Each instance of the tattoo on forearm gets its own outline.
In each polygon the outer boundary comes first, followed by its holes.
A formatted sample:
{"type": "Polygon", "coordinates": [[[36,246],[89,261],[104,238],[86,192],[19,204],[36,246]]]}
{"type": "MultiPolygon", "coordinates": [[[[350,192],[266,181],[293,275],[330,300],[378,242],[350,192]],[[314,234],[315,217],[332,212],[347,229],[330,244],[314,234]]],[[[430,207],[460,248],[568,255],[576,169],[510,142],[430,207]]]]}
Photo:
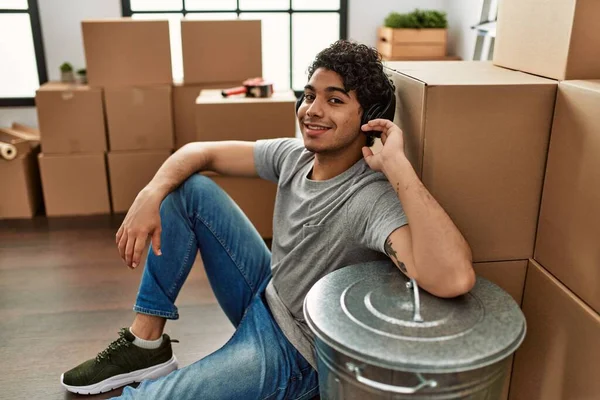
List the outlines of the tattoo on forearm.
{"type": "Polygon", "coordinates": [[[407,271],[405,266],[403,262],[402,262],[398,259],[396,251],[393,249],[391,240],[388,238],[384,246],[385,250],[389,257],[393,259],[397,264],[401,271],[405,274],[407,274],[407,271]]]}

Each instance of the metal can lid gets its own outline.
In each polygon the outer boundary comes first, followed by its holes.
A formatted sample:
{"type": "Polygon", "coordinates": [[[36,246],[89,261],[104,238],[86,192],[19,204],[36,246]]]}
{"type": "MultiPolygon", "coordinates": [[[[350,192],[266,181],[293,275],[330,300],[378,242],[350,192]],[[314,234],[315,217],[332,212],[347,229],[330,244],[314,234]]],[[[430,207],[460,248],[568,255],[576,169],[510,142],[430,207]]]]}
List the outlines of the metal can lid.
{"type": "Polygon", "coordinates": [[[334,271],[317,282],[307,294],[304,304],[304,312],[308,325],[318,339],[339,352],[372,365],[395,370],[414,372],[457,372],[475,369],[489,365],[508,357],[519,347],[525,337],[526,323],[522,311],[509,294],[488,280],[478,277],[474,288],[467,294],[451,299],[438,298],[420,289],[415,290],[406,284],[411,281],[403,275],[391,261],[378,261],[350,266],[334,271]],[[415,293],[420,301],[420,311],[415,305],[415,293]]]}

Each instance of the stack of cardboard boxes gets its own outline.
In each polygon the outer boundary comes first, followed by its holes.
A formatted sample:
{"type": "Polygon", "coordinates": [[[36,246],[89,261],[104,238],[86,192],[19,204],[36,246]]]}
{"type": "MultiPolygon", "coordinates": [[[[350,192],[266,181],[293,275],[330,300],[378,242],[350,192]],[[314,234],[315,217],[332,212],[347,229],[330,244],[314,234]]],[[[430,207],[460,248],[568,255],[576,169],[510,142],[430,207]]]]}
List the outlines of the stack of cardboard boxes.
{"type": "MultiPolygon", "coordinates": [[[[183,20],[181,25],[185,84],[175,86],[176,99],[175,103],[180,105],[180,111],[176,111],[176,133],[178,147],[190,141],[255,140],[280,137],[295,137],[295,97],[292,91],[277,91],[270,98],[251,98],[241,95],[224,98],[221,93],[222,89],[240,85],[246,79],[262,76],[261,21],[205,21],[183,20]],[[228,38],[216,42],[211,38],[228,38]]],[[[264,239],[272,237],[273,210],[277,185],[260,179],[227,177],[209,173],[205,173],[226,191],[241,208],[264,239]]]]}
{"type": "Polygon", "coordinates": [[[541,8],[534,1],[504,0],[500,3],[499,23],[494,62],[390,62],[386,64],[398,88],[396,121],[404,131],[407,155],[424,183],[453,219],[472,247],[476,272],[507,290],[522,307],[528,322],[528,332],[524,343],[514,356],[514,371],[507,378],[503,398],[512,400],[529,399],[549,400],[594,398],[600,391],[598,370],[590,367],[600,359],[600,254],[598,245],[600,236],[600,118],[600,81],[575,81],[571,79],[600,79],[600,28],[591,15],[600,15],[600,3],[591,1],[546,1],[541,8]]]}
{"type": "Polygon", "coordinates": [[[591,399],[600,397],[600,373],[597,367],[600,359],[600,80],[600,26],[597,21],[600,11],[600,2],[592,0],[553,0],[544,2],[543,7],[534,1],[504,0],[500,3],[498,28],[494,64],[550,78],[558,84],[534,253],[529,265],[523,299],[523,310],[528,322],[528,336],[516,354],[510,394],[510,400],[529,399],[551,400],[568,399],[591,399]]]}
{"type": "MultiPolygon", "coordinates": [[[[115,19],[83,20],[82,29],[88,80],[87,85],[51,82],[42,86],[35,95],[42,140],[42,153],[39,158],[47,216],[88,215],[126,212],[139,192],[150,180],[173,151],[190,142],[220,140],[256,140],[266,138],[295,136],[295,96],[291,90],[283,91],[278,87],[273,98],[255,99],[238,96],[223,99],[220,90],[241,85],[244,80],[262,76],[262,34],[260,20],[204,21],[181,19],[184,82],[173,83],[168,20],[115,19]]],[[[208,173],[240,205],[263,237],[272,237],[272,219],[276,185],[257,179],[228,178],[208,173]]]]}
{"type": "Polygon", "coordinates": [[[126,212],[139,192],[152,178],[161,165],[171,155],[174,145],[172,95],[171,53],[168,22],[164,20],[146,20],[117,19],[113,20],[89,20],[81,22],[89,85],[93,87],[103,88],[108,136],[108,168],[112,207],[115,213],[126,212]]]}
{"type": "Polygon", "coordinates": [[[110,213],[110,205],[107,179],[105,155],[107,148],[102,89],[83,85],[50,82],[41,86],[36,93],[36,103],[39,127],[41,132],[41,152],[38,157],[46,212],[48,216],[84,215],[110,213]]]}
{"type": "Polygon", "coordinates": [[[103,214],[126,211],[139,191],[151,178],[173,149],[170,45],[167,21],[135,21],[127,19],[84,21],[82,27],[88,77],[88,85],[52,82],[42,85],[35,95],[39,124],[42,137],[39,162],[47,216],[61,216],[103,214]]]}

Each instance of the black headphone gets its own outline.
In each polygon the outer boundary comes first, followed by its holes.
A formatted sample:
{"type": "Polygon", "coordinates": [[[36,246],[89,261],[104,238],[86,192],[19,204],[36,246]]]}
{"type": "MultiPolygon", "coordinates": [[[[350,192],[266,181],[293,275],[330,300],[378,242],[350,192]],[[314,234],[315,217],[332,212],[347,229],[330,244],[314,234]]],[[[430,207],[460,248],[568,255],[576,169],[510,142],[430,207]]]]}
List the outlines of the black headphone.
{"type": "MultiPolygon", "coordinates": [[[[361,122],[361,126],[374,119],[385,119],[393,121],[396,108],[396,104],[395,87],[389,78],[385,77],[388,84],[388,89],[386,92],[386,99],[384,102],[375,104],[363,112],[361,122]]],[[[305,96],[303,92],[297,100],[296,105],[296,115],[298,111],[304,100],[305,96]]],[[[369,136],[380,137],[382,132],[378,131],[363,132],[369,136]]]]}

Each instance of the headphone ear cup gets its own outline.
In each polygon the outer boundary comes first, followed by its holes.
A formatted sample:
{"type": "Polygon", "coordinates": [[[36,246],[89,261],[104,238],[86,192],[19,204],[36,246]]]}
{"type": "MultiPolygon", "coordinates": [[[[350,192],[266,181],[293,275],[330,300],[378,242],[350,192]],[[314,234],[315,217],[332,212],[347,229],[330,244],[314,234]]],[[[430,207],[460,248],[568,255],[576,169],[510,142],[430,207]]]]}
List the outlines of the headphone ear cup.
{"type": "MultiPolygon", "coordinates": [[[[379,104],[375,104],[363,113],[363,115],[361,123],[362,125],[367,124],[371,120],[381,118],[382,110],[382,106],[379,104]]],[[[380,131],[369,131],[365,133],[370,136],[380,137],[382,132],[380,131]]]]}
{"type": "Polygon", "coordinates": [[[296,114],[298,114],[298,111],[304,100],[304,98],[305,96],[303,92],[300,97],[297,99],[296,104],[296,114]]]}

